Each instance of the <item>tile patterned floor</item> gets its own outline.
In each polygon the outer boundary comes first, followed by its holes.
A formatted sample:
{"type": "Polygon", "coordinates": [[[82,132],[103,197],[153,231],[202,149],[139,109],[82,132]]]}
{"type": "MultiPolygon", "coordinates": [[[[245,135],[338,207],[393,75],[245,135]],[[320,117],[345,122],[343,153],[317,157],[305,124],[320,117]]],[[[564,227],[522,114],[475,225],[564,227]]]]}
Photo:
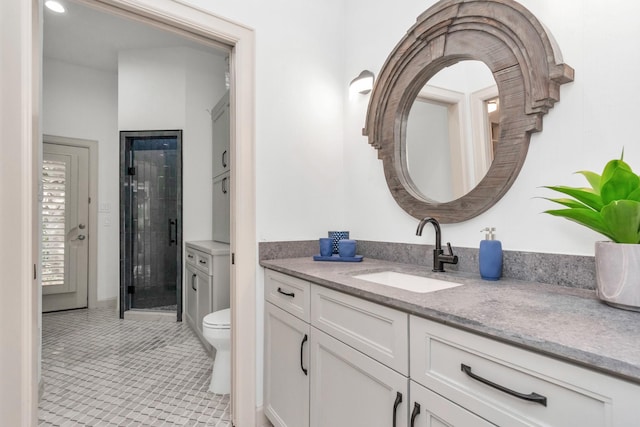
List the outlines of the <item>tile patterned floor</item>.
{"type": "Polygon", "coordinates": [[[208,392],[212,362],[196,336],[186,323],[138,320],[119,320],[113,308],[84,310],[43,314],[42,373],[45,386],[39,409],[39,426],[205,426],[230,427],[229,395],[216,395],[208,392]]]}

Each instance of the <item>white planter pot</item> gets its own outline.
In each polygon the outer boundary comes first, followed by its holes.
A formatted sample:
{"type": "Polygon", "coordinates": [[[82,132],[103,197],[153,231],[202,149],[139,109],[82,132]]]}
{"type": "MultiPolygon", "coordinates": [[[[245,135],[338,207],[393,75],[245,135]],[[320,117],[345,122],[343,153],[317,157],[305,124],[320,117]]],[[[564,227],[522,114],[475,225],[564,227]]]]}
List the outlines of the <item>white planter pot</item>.
{"type": "Polygon", "coordinates": [[[602,241],[604,242],[596,242],[595,255],[597,286],[597,292],[600,299],[613,306],[629,310],[640,311],[640,244],[623,244],[602,241]]]}

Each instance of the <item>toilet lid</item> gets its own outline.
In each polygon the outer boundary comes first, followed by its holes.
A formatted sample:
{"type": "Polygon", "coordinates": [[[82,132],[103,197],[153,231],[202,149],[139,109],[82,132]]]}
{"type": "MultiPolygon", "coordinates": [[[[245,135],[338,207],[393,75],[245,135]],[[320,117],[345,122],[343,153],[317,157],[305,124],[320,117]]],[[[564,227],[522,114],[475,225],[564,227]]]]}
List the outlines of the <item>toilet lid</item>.
{"type": "Polygon", "coordinates": [[[230,327],[230,309],[229,308],[221,310],[206,315],[203,319],[203,324],[209,327],[217,328],[221,329],[230,327]]]}

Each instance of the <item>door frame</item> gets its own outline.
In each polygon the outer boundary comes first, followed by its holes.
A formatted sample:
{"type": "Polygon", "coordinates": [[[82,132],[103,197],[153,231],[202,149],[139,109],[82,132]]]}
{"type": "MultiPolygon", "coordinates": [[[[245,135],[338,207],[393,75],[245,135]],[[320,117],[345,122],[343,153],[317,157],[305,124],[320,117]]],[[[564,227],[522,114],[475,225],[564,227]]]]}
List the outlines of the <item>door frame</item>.
{"type": "MultiPolygon", "coordinates": [[[[89,249],[88,260],[88,279],[87,283],[88,298],[87,303],[89,308],[95,308],[98,306],[97,299],[97,266],[98,220],[98,168],[99,162],[98,151],[98,141],[44,134],[42,142],[47,143],[77,147],[87,148],[89,153],[89,194],[88,233],[89,237],[88,242],[89,249]]],[[[41,258],[38,263],[41,265],[41,258]]]]}
{"type": "MultiPolygon", "coordinates": [[[[3,218],[12,221],[13,227],[1,234],[14,243],[12,256],[0,257],[4,279],[12,279],[12,284],[3,295],[11,293],[3,302],[0,317],[4,325],[11,323],[18,334],[1,334],[0,344],[12,350],[11,358],[3,361],[0,372],[5,380],[0,388],[0,407],[4,421],[10,425],[36,425],[37,415],[41,323],[39,283],[34,274],[39,253],[37,182],[41,152],[42,0],[3,0],[0,15],[0,39],[7,66],[2,66],[2,89],[6,89],[0,102],[2,113],[7,119],[1,133],[0,144],[4,152],[11,153],[12,168],[3,167],[0,176],[13,179],[0,179],[0,190],[15,203],[1,206],[3,218]]],[[[160,25],[231,46],[231,105],[232,111],[231,144],[232,178],[235,183],[231,196],[231,250],[236,260],[231,269],[232,341],[232,422],[237,426],[257,426],[256,387],[256,287],[257,251],[255,214],[255,30],[176,0],[81,0],[84,5],[103,7],[160,25]]]]}

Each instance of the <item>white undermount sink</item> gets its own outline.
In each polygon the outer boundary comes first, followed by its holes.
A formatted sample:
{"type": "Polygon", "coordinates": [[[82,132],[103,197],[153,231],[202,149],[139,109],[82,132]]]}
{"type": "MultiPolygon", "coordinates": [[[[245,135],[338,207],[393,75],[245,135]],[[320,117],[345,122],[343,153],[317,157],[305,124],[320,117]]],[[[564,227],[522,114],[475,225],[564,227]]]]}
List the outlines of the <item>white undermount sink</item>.
{"type": "Polygon", "coordinates": [[[353,276],[353,278],[359,279],[401,289],[419,293],[427,293],[460,286],[463,284],[433,278],[413,275],[391,271],[383,271],[381,272],[362,274],[353,276]]]}

